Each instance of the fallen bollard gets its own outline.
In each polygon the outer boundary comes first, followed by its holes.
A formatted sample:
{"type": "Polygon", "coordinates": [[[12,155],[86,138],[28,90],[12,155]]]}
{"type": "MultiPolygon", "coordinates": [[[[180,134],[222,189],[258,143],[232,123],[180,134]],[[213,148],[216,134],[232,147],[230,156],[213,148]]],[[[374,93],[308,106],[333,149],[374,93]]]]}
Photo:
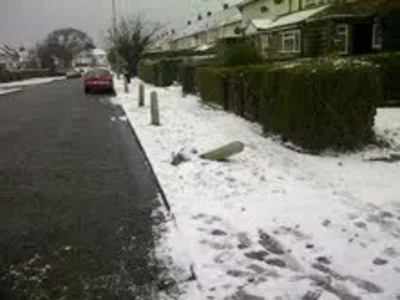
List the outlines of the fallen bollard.
{"type": "Polygon", "coordinates": [[[201,155],[199,156],[203,159],[212,160],[216,160],[216,161],[220,160],[224,160],[232,156],[240,153],[244,150],[245,146],[242,142],[237,141],[235,142],[234,142],[224,146],[208,152],[201,155]]]}

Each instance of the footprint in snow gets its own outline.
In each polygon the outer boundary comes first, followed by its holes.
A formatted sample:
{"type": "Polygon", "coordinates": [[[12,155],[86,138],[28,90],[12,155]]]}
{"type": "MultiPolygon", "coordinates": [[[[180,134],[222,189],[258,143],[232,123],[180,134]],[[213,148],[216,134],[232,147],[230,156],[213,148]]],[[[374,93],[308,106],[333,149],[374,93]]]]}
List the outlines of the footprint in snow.
{"type": "Polygon", "coordinates": [[[251,240],[246,233],[241,232],[241,233],[238,234],[238,238],[239,242],[238,247],[240,249],[245,249],[250,248],[252,244],[251,240]]]}
{"type": "Polygon", "coordinates": [[[228,250],[233,248],[234,247],[230,245],[225,243],[220,243],[212,241],[204,240],[200,241],[201,244],[209,246],[214,249],[217,250],[228,250]]]}
{"type": "Polygon", "coordinates": [[[227,232],[224,231],[219,229],[215,229],[211,231],[211,234],[214,236],[224,236],[228,235],[227,232]]]}

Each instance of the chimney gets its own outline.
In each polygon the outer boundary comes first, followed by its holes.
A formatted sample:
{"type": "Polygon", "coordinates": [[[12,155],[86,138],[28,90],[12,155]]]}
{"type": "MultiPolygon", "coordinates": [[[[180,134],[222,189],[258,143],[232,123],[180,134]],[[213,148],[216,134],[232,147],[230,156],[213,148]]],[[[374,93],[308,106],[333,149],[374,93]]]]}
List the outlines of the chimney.
{"type": "Polygon", "coordinates": [[[202,18],[201,14],[199,14],[197,20],[198,18],[198,21],[202,20],[202,18]]]}

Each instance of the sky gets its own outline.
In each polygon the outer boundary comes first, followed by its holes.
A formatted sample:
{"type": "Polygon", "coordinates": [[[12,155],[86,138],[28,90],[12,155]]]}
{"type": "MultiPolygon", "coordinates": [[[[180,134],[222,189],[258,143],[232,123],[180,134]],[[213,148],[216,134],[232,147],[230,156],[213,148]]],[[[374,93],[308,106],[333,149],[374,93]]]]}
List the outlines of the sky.
{"type": "MultiPolygon", "coordinates": [[[[0,45],[5,44],[16,47],[33,45],[45,37],[51,30],[67,27],[79,28],[90,35],[98,46],[103,46],[105,33],[111,22],[112,0],[0,0],[0,45]]],[[[184,26],[189,19],[193,19],[200,13],[205,14],[208,10],[215,11],[222,9],[223,3],[236,3],[240,0],[116,0],[117,16],[141,14],[151,21],[160,23],[164,25],[178,30],[184,26]]]]}

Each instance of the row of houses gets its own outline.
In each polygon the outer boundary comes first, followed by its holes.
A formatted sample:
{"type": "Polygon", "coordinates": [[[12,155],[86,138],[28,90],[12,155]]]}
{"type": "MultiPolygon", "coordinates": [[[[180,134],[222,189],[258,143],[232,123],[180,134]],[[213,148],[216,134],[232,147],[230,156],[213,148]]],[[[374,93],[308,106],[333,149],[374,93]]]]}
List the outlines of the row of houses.
{"type": "Polygon", "coordinates": [[[15,49],[6,45],[0,45],[0,70],[5,70],[14,71],[28,68],[30,60],[29,56],[29,52],[23,47],[21,47],[17,49],[15,49]]]}
{"type": "Polygon", "coordinates": [[[155,44],[154,50],[160,51],[189,49],[204,50],[216,44],[218,40],[240,38],[245,36],[254,40],[266,58],[277,59],[304,56],[309,57],[334,54],[343,55],[353,55],[377,52],[382,49],[382,26],[378,19],[379,8],[372,1],[364,0],[244,0],[238,4],[230,7],[226,5],[219,11],[215,13],[209,12],[204,16],[199,15],[196,20],[189,22],[183,30],[167,34],[155,44]]]}
{"type": "Polygon", "coordinates": [[[104,50],[100,48],[96,48],[81,52],[78,56],[75,57],[72,63],[72,66],[76,68],[85,68],[93,66],[106,67],[110,64],[109,63],[107,57],[107,52],[104,50]]]}

